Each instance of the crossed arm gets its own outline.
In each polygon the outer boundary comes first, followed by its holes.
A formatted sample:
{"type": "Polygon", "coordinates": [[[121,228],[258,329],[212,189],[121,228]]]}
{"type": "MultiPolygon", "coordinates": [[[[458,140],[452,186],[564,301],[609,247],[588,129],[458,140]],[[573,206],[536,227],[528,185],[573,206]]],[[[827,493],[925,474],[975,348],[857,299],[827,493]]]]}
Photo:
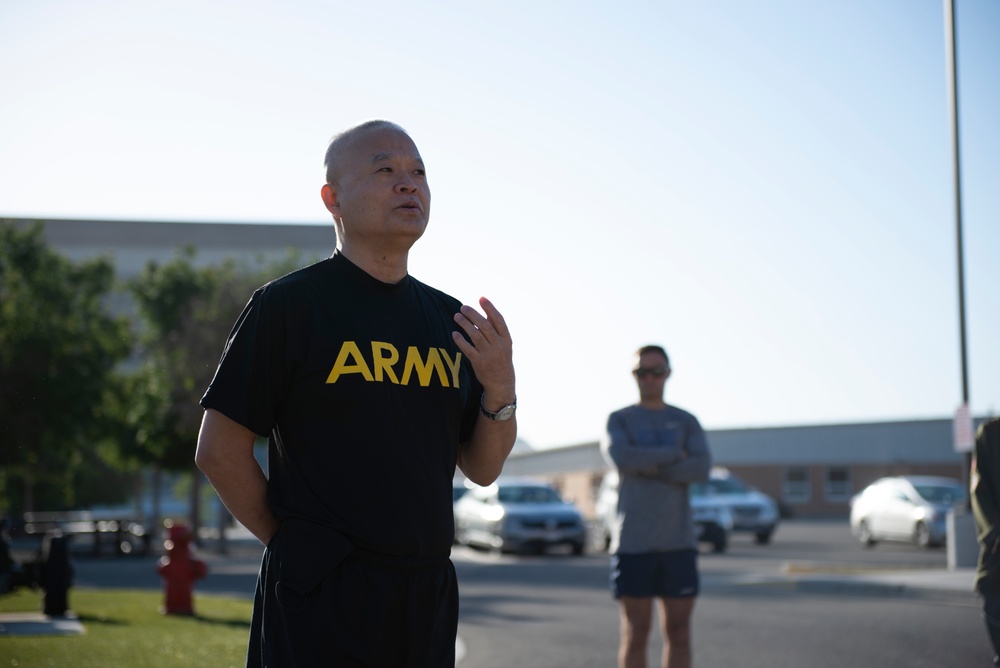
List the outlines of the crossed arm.
{"type": "Polygon", "coordinates": [[[651,447],[633,444],[624,426],[615,416],[609,417],[606,440],[602,445],[607,455],[621,473],[653,478],[672,484],[685,484],[707,480],[711,469],[712,461],[704,431],[698,426],[688,434],[683,447],[651,447]]]}

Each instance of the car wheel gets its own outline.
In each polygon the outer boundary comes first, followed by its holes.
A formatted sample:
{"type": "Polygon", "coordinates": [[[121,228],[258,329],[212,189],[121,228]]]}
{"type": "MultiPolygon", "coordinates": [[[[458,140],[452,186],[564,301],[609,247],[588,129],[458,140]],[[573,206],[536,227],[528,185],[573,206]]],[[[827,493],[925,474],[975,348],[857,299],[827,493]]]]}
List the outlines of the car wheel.
{"type": "Polygon", "coordinates": [[[876,542],[868,526],[866,521],[863,520],[859,523],[856,536],[859,543],[865,547],[872,547],[876,542]]]}
{"type": "Polygon", "coordinates": [[[704,542],[710,544],[714,553],[722,553],[728,548],[728,534],[724,529],[716,525],[707,525],[700,542],[704,542]]]}
{"type": "Polygon", "coordinates": [[[755,543],[759,545],[765,545],[769,543],[771,539],[772,532],[770,529],[765,531],[757,532],[755,535],[755,543]]]}
{"type": "Polygon", "coordinates": [[[915,528],[914,535],[914,541],[920,548],[929,548],[933,546],[930,529],[924,522],[918,522],[915,528]]]}

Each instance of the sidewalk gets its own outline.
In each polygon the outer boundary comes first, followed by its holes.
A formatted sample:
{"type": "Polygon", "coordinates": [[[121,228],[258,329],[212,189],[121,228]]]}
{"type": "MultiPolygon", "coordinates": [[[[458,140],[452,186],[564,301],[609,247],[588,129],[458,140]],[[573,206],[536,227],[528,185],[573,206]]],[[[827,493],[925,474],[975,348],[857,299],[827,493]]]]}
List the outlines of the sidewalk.
{"type": "Polygon", "coordinates": [[[888,568],[839,568],[830,564],[808,563],[785,563],[779,575],[752,574],[714,575],[706,578],[705,586],[709,591],[713,587],[742,586],[770,586],[804,592],[853,594],[883,596],[954,596],[975,601],[979,595],[973,589],[975,568],[939,569],[935,568],[904,570],[888,568]]]}
{"type": "Polygon", "coordinates": [[[10,613],[0,613],[0,637],[9,636],[42,635],[76,635],[83,634],[85,630],[82,624],[74,615],[70,614],[65,617],[50,617],[38,612],[14,612],[10,613]]]}
{"type": "Polygon", "coordinates": [[[905,595],[928,595],[953,594],[965,596],[974,599],[977,595],[973,588],[975,572],[975,568],[958,568],[953,570],[943,569],[867,571],[851,573],[814,573],[804,574],[801,581],[816,587],[839,585],[843,587],[851,587],[860,590],[867,589],[875,593],[889,594],[895,592],[905,595]]]}

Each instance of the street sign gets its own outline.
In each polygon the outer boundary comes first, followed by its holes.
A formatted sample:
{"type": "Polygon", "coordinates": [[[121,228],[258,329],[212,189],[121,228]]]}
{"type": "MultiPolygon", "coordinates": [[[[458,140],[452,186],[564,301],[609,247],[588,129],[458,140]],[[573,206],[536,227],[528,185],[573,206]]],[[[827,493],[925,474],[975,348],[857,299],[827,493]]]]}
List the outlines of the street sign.
{"type": "Polygon", "coordinates": [[[968,404],[963,404],[956,410],[953,424],[954,428],[954,450],[957,452],[972,452],[974,443],[973,422],[968,404]]]}

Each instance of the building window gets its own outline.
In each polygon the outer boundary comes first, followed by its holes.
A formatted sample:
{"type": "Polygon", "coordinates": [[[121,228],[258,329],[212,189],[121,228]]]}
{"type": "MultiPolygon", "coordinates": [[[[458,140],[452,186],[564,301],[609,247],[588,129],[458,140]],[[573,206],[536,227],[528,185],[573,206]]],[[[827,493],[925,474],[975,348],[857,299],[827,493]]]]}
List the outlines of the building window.
{"type": "Polygon", "coordinates": [[[840,502],[847,501],[851,498],[852,488],[850,470],[843,467],[827,468],[825,483],[825,496],[827,501],[834,502],[840,502]]]}
{"type": "Polygon", "coordinates": [[[792,503],[804,503],[810,501],[811,497],[811,487],[808,469],[804,468],[790,468],[785,470],[783,489],[783,500],[792,503]]]}

